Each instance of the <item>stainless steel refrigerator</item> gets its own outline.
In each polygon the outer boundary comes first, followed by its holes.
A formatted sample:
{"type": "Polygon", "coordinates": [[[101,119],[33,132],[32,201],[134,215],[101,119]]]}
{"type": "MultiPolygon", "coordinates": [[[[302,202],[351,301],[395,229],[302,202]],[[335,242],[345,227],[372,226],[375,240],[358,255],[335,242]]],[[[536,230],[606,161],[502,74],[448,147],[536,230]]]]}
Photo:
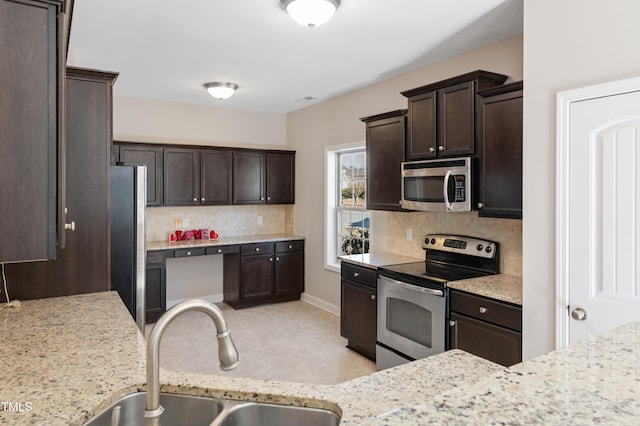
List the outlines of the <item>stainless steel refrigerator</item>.
{"type": "Polygon", "coordinates": [[[110,208],[111,226],[111,288],[118,292],[142,333],[144,333],[145,319],[145,293],[146,229],[146,166],[137,165],[133,166],[110,166],[111,202],[110,208]]]}

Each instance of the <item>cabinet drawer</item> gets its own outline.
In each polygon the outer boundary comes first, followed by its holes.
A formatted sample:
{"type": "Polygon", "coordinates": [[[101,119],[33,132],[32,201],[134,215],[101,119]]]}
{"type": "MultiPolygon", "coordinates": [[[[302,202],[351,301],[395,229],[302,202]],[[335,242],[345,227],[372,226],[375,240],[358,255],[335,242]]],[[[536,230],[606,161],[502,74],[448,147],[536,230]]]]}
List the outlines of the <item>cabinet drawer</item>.
{"type": "Polygon", "coordinates": [[[245,256],[247,255],[251,255],[269,253],[273,253],[274,247],[274,243],[255,243],[253,244],[243,244],[241,247],[241,255],[245,256]]]}
{"type": "Polygon", "coordinates": [[[522,331],[522,312],[521,308],[490,299],[452,290],[450,296],[450,311],[459,313],[511,329],[518,331],[522,331]]]}
{"type": "Polygon", "coordinates": [[[160,263],[164,262],[167,256],[166,257],[165,251],[148,251],[146,255],[146,263],[160,263]]]}
{"type": "Polygon", "coordinates": [[[276,252],[281,253],[285,252],[304,251],[304,240],[293,240],[289,241],[277,242],[275,244],[275,248],[276,252]]]}
{"type": "Polygon", "coordinates": [[[182,249],[175,250],[175,258],[189,257],[194,256],[199,256],[204,255],[206,254],[206,250],[203,246],[202,248],[198,248],[182,249]]]}
{"type": "Polygon", "coordinates": [[[377,270],[364,267],[352,264],[345,262],[341,262],[341,274],[342,278],[357,282],[376,288],[377,286],[377,270]]]}
{"type": "Polygon", "coordinates": [[[235,245],[226,245],[224,246],[219,246],[207,247],[206,250],[206,255],[224,254],[227,253],[238,253],[239,251],[239,246],[235,245]]]}

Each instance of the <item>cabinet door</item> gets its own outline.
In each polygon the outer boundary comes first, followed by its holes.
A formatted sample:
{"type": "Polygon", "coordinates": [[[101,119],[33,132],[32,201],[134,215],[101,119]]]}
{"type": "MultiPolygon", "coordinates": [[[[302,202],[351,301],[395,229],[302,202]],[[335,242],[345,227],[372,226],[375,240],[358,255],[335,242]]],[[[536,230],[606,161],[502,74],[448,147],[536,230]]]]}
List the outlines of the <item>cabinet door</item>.
{"type": "Polygon", "coordinates": [[[162,206],[162,198],[163,154],[162,147],[145,146],[125,145],[119,145],[119,162],[128,165],[132,165],[143,164],[147,166],[147,206],[162,206]]]}
{"type": "Polygon", "coordinates": [[[405,116],[400,116],[367,123],[366,147],[367,161],[367,210],[402,210],[399,204],[401,197],[401,164],[404,158],[405,116]]]}
{"type": "Polygon", "coordinates": [[[438,131],[437,146],[438,156],[451,156],[470,155],[474,153],[475,123],[475,82],[471,81],[451,86],[438,91],[438,131]]]}
{"type": "Polygon", "coordinates": [[[111,138],[111,84],[116,75],[80,69],[71,68],[67,71],[66,92],[66,138],[67,220],[75,222],[75,231],[68,232],[65,250],[58,249],[56,260],[44,262],[10,264],[6,268],[11,297],[23,300],[86,293],[109,290],[111,265],[109,252],[110,228],[108,209],[108,173],[111,138]]]}
{"type": "Polygon", "coordinates": [[[408,127],[405,158],[407,161],[434,158],[436,157],[436,146],[437,142],[436,127],[437,123],[436,92],[434,91],[410,97],[408,100],[408,127]]]}
{"type": "Polygon", "coordinates": [[[235,151],[233,154],[233,204],[265,204],[265,199],[264,195],[265,189],[265,156],[264,152],[244,151],[235,151]]]}
{"type": "Polygon", "coordinates": [[[276,253],[275,258],[275,296],[294,295],[300,295],[304,289],[304,254],[301,252],[295,252],[291,253],[276,253]]]}
{"type": "Polygon", "coordinates": [[[162,314],[166,311],[166,268],[164,263],[150,263],[146,265],[146,276],[145,301],[146,323],[156,322],[162,314]]]}
{"type": "Polygon", "coordinates": [[[200,153],[201,166],[200,171],[201,176],[200,201],[200,205],[227,205],[231,204],[232,176],[232,155],[231,151],[225,150],[212,150],[202,149],[200,153]]]}
{"type": "Polygon", "coordinates": [[[515,218],[522,219],[522,149],[523,113],[522,88],[521,83],[514,91],[480,98],[479,105],[479,135],[478,140],[480,152],[479,197],[479,216],[484,217],[515,218]]]}
{"type": "Polygon", "coordinates": [[[450,331],[449,340],[452,349],[460,349],[505,366],[510,366],[522,361],[522,339],[520,333],[452,312],[450,315],[450,331]]]}
{"type": "Polygon", "coordinates": [[[374,288],[358,284],[348,280],[341,279],[341,335],[347,339],[349,347],[371,359],[375,359],[376,330],[377,316],[377,292],[374,288]]]}
{"type": "Polygon", "coordinates": [[[197,205],[199,201],[199,154],[199,150],[193,149],[185,149],[173,148],[164,148],[164,163],[163,186],[164,192],[163,205],[197,205]]]}
{"type": "Polygon", "coordinates": [[[267,204],[293,204],[295,197],[295,153],[272,153],[270,152],[266,154],[266,164],[267,176],[266,180],[267,190],[267,204]]]}
{"type": "Polygon", "coordinates": [[[264,255],[243,256],[240,260],[241,274],[240,289],[240,297],[243,302],[258,299],[271,298],[274,288],[273,282],[274,254],[266,254],[264,255]]]}
{"type": "Polygon", "coordinates": [[[35,1],[29,2],[0,1],[0,79],[2,86],[0,97],[0,156],[2,163],[0,170],[0,218],[0,233],[4,242],[0,245],[0,262],[51,259],[56,259],[57,189],[63,190],[64,181],[58,181],[58,160],[64,160],[64,152],[58,153],[58,143],[63,144],[63,138],[58,139],[58,119],[64,116],[62,110],[58,115],[58,79],[64,79],[64,68],[59,69],[59,64],[65,64],[64,49],[58,49],[57,18],[58,8],[55,4],[35,1]]]}

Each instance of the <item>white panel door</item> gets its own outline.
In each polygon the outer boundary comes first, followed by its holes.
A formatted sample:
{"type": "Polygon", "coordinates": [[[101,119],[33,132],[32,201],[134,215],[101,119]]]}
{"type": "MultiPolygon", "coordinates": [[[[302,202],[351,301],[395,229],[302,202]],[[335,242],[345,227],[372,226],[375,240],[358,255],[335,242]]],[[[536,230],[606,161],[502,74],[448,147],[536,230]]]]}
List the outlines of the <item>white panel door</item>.
{"type": "Polygon", "coordinates": [[[581,100],[571,103],[569,110],[566,168],[567,183],[565,197],[566,220],[564,232],[567,239],[565,247],[567,264],[565,268],[568,281],[568,301],[566,308],[568,331],[568,344],[628,322],[640,320],[640,90],[581,100]]]}

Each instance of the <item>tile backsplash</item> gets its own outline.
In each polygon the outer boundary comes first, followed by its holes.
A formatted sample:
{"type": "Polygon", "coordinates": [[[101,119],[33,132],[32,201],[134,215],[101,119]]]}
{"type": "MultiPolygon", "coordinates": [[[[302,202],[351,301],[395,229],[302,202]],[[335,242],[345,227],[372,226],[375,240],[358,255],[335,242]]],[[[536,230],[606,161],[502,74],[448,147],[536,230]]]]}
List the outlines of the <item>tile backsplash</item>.
{"type": "Polygon", "coordinates": [[[294,205],[249,205],[247,206],[208,206],[186,207],[153,207],[147,208],[147,228],[146,233],[147,241],[167,241],[170,233],[176,231],[175,219],[188,219],[189,224],[180,228],[186,230],[206,228],[210,230],[215,230],[221,237],[280,233],[293,234],[294,230],[294,205]],[[258,216],[262,216],[263,226],[258,226],[258,216]]]}
{"type": "Polygon", "coordinates": [[[387,219],[387,251],[419,257],[424,257],[424,251],[422,247],[422,236],[431,233],[445,233],[471,236],[498,242],[500,246],[500,272],[511,275],[522,276],[522,221],[510,219],[478,218],[477,212],[459,213],[403,212],[389,212],[387,219]],[[413,238],[410,242],[406,240],[406,229],[412,229],[413,238]]]}

